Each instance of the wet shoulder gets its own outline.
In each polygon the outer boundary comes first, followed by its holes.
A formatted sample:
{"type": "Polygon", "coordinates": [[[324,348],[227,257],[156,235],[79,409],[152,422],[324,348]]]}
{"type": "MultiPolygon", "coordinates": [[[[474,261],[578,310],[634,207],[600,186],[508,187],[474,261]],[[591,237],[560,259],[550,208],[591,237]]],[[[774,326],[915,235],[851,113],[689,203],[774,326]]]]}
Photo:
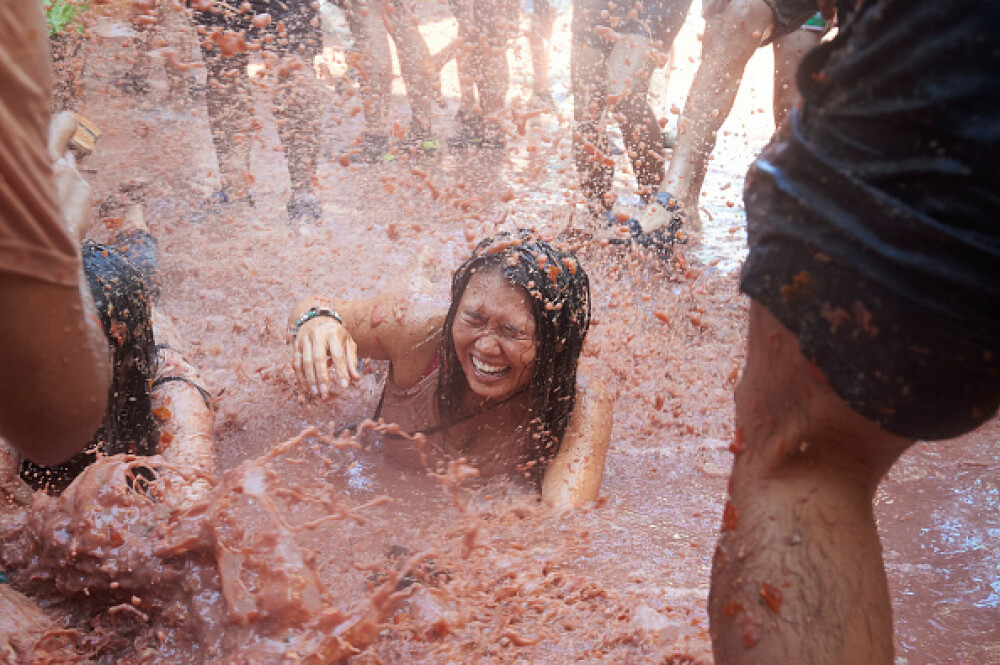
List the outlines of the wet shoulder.
{"type": "Polygon", "coordinates": [[[434,361],[440,346],[442,332],[449,305],[448,297],[434,290],[430,285],[415,281],[394,294],[390,316],[398,332],[391,341],[390,355],[392,360],[394,381],[399,388],[407,389],[417,384],[427,373],[427,369],[434,361]]]}

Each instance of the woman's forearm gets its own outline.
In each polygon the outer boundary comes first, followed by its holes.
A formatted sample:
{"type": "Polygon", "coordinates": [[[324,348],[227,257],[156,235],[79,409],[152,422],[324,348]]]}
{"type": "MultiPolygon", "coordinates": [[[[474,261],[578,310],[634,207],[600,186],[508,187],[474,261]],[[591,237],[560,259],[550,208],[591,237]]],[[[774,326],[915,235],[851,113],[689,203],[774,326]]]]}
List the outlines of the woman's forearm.
{"type": "Polygon", "coordinates": [[[549,465],[542,482],[542,498],[545,503],[559,507],[579,507],[596,500],[599,495],[613,423],[613,399],[600,382],[582,376],[576,405],[558,453],[549,465]]]}
{"type": "Polygon", "coordinates": [[[193,366],[182,358],[178,352],[169,348],[159,350],[156,386],[152,394],[153,413],[160,421],[160,435],[159,452],[167,462],[183,470],[208,475],[214,475],[215,457],[213,434],[215,415],[205,389],[203,380],[193,366]]]}

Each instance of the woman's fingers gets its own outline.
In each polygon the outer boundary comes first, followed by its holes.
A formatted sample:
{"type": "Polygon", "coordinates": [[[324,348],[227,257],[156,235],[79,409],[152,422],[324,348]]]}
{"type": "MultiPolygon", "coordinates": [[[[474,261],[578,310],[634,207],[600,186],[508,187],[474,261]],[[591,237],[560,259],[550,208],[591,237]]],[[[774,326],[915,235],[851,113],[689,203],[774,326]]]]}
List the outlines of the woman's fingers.
{"type": "Polygon", "coordinates": [[[360,366],[357,355],[357,345],[353,339],[349,339],[347,345],[347,367],[352,381],[357,381],[361,379],[360,366]]]}
{"type": "Polygon", "coordinates": [[[313,394],[326,398],[330,395],[331,378],[338,383],[341,388],[347,388],[351,382],[359,380],[361,376],[358,366],[357,345],[340,325],[320,319],[315,319],[301,329],[294,343],[293,366],[297,379],[308,387],[313,394]],[[331,364],[334,371],[328,370],[331,364]]]}
{"type": "Polygon", "coordinates": [[[335,348],[330,343],[329,337],[321,334],[317,336],[312,348],[313,353],[312,360],[316,375],[316,380],[314,394],[317,392],[324,399],[329,396],[329,385],[330,381],[327,360],[329,348],[329,355],[335,356],[335,348]]]}
{"type": "Polygon", "coordinates": [[[296,378],[299,382],[304,383],[306,382],[303,365],[302,346],[303,342],[296,338],[293,345],[293,356],[292,363],[296,378]]]}
{"type": "Polygon", "coordinates": [[[348,336],[345,340],[341,335],[330,334],[330,353],[336,373],[339,378],[339,383],[341,388],[347,388],[349,384],[351,375],[347,363],[347,355],[345,348],[351,340],[348,336]]]}
{"type": "Polygon", "coordinates": [[[312,343],[309,337],[307,336],[302,339],[301,350],[301,359],[305,383],[310,389],[312,393],[317,395],[315,367],[314,369],[312,343]]]}

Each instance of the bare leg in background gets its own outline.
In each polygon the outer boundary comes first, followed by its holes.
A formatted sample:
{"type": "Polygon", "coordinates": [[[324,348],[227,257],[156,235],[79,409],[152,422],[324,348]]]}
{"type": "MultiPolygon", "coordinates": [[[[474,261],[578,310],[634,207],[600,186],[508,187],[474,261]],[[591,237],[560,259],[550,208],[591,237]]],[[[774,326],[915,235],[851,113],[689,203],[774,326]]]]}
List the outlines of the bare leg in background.
{"type": "Polygon", "coordinates": [[[312,57],[301,58],[295,54],[280,59],[274,72],[276,78],[272,92],[272,110],[277,123],[279,136],[286,158],[291,187],[291,196],[286,206],[292,220],[318,220],[320,215],[319,206],[314,194],[313,181],[315,176],[321,144],[322,124],[321,117],[322,107],[319,86],[312,57]]]}
{"type": "Polygon", "coordinates": [[[437,87],[430,69],[431,55],[427,44],[419,30],[412,0],[386,0],[383,12],[385,24],[396,46],[401,75],[406,86],[407,96],[411,109],[411,123],[410,132],[412,139],[429,139],[432,134],[432,103],[437,87]]]}
{"type": "Polygon", "coordinates": [[[657,190],[665,174],[663,139],[658,120],[650,105],[648,97],[649,85],[655,64],[649,56],[651,43],[648,38],[630,35],[612,49],[608,62],[608,90],[609,100],[616,100],[609,105],[608,112],[618,123],[621,129],[626,149],[633,167],[640,194],[644,199],[657,190]]]}
{"type": "Polygon", "coordinates": [[[598,214],[610,209],[614,171],[613,161],[610,156],[605,128],[609,113],[619,124],[635,173],[640,193],[648,194],[656,190],[664,175],[662,135],[656,118],[648,102],[648,88],[653,66],[649,56],[650,38],[637,35],[626,35],[609,49],[597,48],[582,38],[574,38],[572,56],[572,82],[574,94],[574,158],[583,193],[591,210],[598,214]]]}
{"type": "Polygon", "coordinates": [[[222,189],[219,202],[248,201],[250,196],[248,191],[253,113],[252,94],[247,73],[248,57],[245,53],[225,58],[215,49],[209,49],[202,45],[202,52],[206,71],[206,103],[210,127],[218,161],[222,189]]]}
{"type": "Polygon", "coordinates": [[[549,78],[548,74],[549,60],[549,51],[555,18],[555,10],[550,5],[548,0],[533,0],[533,8],[528,35],[532,64],[532,105],[548,105],[552,104],[549,78]]]}
{"type": "Polygon", "coordinates": [[[387,110],[388,99],[391,92],[392,72],[392,60],[387,34],[379,12],[373,11],[363,3],[352,3],[351,7],[344,10],[345,17],[354,42],[355,50],[349,62],[360,74],[360,90],[365,121],[365,132],[368,137],[380,138],[387,142],[389,134],[387,110]]]}
{"type": "MultiPolygon", "coordinates": [[[[702,58],[678,125],[678,134],[668,169],[660,190],[673,195],[686,215],[688,229],[698,233],[701,227],[697,206],[709,159],[714,149],[718,132],[732,108],[747,63],[773,25],[773,12],[763,0],[731,0],[720,13],[708,15],[703,41],[702,58]]],[[[644,230],[651,230],[665,223],[642,219],[644,230]]]]}
{"type": "Polygon", "coordinates": [[[470,32],[472,24],[472,0],[449,0],[449,5],[458,23],[458,35],[459,45],[455,55],[460,98],[456,119],[457,126],[455,136],[448,142],[457,148],[465,147],[482,137],[482,110],[478,106],[474,65],[475,39],[474,31],[470,32]]]}

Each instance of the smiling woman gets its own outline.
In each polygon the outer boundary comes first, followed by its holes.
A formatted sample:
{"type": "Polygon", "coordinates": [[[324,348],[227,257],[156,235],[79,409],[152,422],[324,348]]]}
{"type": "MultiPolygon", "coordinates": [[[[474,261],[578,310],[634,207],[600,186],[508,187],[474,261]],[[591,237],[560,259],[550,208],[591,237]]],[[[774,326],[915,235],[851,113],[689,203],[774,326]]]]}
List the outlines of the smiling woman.
{"type": "Polygon", "coordinates": [[[452,323],[452,340],[455,352],[469,387],[464,396],[464,406],[469,410],[476,408],[489,399],[503,399],[522,392],[531,380],[536,354],[535,327],[529,297],[524,290],[512,284],[503,274],[495,270],[475,273],[470,280],[452,323]]]}
{"type": "Polygon", "coordinates": [[[365,301],[301,299],[290,312],[289,325],[294,336],[293,363],[297,375],[315,395],[328,396],[332,381],[344,388],[360,378],[358,356],[390,361],[390,372],[374,419],[398,425],[404,435],[381,436],[387,457],[405,465],[426,467],[461,458],[475,465],[481,477],[525,477],[533,480],[548,503],[577,506],[598,498],[612,422],[611,399],[603,385],[576,368],[590,321],[589,280],[574,254],[557,249],[526,231],[501,235],[482,241],[453,276],[450,303],[433,302],[407,292],[390,292],[365,301]]]}

